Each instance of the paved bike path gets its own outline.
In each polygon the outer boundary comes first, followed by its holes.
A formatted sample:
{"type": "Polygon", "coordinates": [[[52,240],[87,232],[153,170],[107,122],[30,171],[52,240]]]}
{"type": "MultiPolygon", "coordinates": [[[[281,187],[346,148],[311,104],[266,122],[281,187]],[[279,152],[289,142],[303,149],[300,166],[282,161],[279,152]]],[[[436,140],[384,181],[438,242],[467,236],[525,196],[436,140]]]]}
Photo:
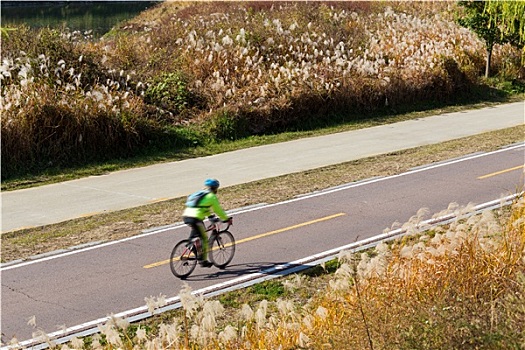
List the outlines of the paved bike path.
{"type": "MultiPolygon", "coordinates": [[[[460,208],[470,203],[480,204],[484,207],[501,204],[501,198],[515,193],[515,188],[523,188],[523,169],[515,169],[523,160],[525,144],[519,143],[512,147],[442,162],[388,177],[370,179],[307,195],[287,201],[236,212],[234,225],[231,230],[238,244],[234,259],[226,270],[199,268],[184,282],[172,275],[167,260],[175,243],[188,236],[188,228],[182,224],[119,240],[76,249],[2,266],[1,327],[5,343],[15,336],[22,341],[30,338],[35,330],[28,322],[34,315],[37,327],[47,333],[62,330],[61,324],[75,332],[106,322],[108,315],[132,316],[145,312],[145,297],[165,295],[167,300],[173,299],[187,283],[194,292],[217,295],[229,288],[245,287],[265,277],[288,274],[287,268],[304,268],[315,265],[318,259],[336,256],[339,251],[377,240],[394,223],[405,223],[424,208],[423,221],[434,217],[455,202],[460,208]]],[[[399,233],[398,225],[394,224],[392,234],[399,233]]]]}
{"type": "Polygon", "coordinates": [[[139,206],[162,200],[185,196],[200,186],[206,177],[217,177],[224,187],[345,162],[367,157],[425,145],[433,144],[490,131],[525,124],[525,102],[513,103],[469,111],[450,113],[364,129],[261,146],[205,157],[159,164],[33,188],[2,193],[2,232],[50,224],[85,216],[139,206]]]}

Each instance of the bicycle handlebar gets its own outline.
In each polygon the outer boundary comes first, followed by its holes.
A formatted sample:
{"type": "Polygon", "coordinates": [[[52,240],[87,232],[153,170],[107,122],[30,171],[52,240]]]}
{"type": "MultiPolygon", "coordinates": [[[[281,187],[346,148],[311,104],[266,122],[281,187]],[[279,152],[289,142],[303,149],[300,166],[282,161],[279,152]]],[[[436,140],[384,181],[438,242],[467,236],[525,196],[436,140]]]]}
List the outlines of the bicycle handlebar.
{"type": "MultiPolygon", "coordinates": [[[[208,215],[208,220],[209,219],[211,223],[215,224],[219,222],[223,222],[215,215],[213,214],[209,216],[208,215]]],[[[228,221],[222,223],[226,223],[228,224],[225,229],[222,230],[224,231],[229,229],[229,228],[233,223],[233,219],[231,216],[228,221]]]]}

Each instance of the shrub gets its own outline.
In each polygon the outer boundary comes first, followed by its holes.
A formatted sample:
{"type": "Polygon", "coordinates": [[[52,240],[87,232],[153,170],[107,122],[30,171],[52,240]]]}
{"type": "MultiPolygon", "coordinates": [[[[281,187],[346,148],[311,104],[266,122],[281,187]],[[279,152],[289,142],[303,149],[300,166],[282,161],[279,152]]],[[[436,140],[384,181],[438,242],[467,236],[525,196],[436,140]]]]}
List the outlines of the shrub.
{"type": "Polygon", "coordinates": [[[250,135],[250,128],[245,125],[249,120],[249,119],[241,117],[232,113],[231,111],[226,108],[214,112],[214,115],[206,119],[206,122],[201,127],[205,132],[205,133],[210,140],[236,140],[250,135]]]}
{"type": "Polygon", "coordinates": [[[437,4],[417,6],[416,10],[394,4],[321,3],[303,4],[294,3],[226,4],[213,4],[191,5],[172,12],[167,11],[154,23],[130,24],[135,38],[160,65],[175,61],[177,68],[193,78],[187,82],[189,89],[205,97],[205,103],[191,113],[190,119],[197,123],[216,117],[213,111],[226,107],[233,124],[248,128],[245,132],[264,133],[284,129],[334,115],[331,103],[344,107],[343,111],[353,110],[356,114],[376,111],[388,104],[394,108],[423,98],[445,102],[455,99],[458,91],[463,91],[466,84],[476,83],[472,75],[463,76],[439,66],[444,62],[452,60],[458,63],[458,69],[462,72],[462,64],[468,64],[471,73],[473,65],[483,64],[479,50],[482,44],[472,34],[435,13],[444,11],[444,6],[437,4]],[[400,82],[407,86],[397,93],[400,82]],[[244,124],[235,120],[249,118],[244,124]],[[389,87],[391,81],[396,81],[397,86],[389,87]],[[413,97],[402,95],[409,90],[413,97]],[[151,28],[159,29],[151,35],[151,28]],[[306,107],[314,107],[313,113],[306,107]]]}
{"type": "Polygon", "coordinates": [[[42,169],[83,164],[87,162],[128,156],[148,144],[148,140],[159,128],[154,119],[148,118],[147,109],[142,99],[134,94],[127,82],[129,78],[117,74],[116,81],[107,77],[101,85],[100,78],[112,76],[110,72],[99,71],[99,66],[88,59],[90,55],[73,56],[79,48],[67,38],[47,29],[32,32],[24,27],[5,40],[7,46],[18,48],[22,38],[26,38],[30,55],[23,51],[17,53],[9,52],[3,58],[1,70],[2,85],[1,89],[2,97],[2,179],[21,174],[36,172],[42,169]],[[42,41],[32,46],[32,37],[40,38],[49,45],[44,51],[52,56],[40,52],[42,41]],[[68,61],[60,58],[59,53],[64,53],[68,61]]]}
{"type": "Polygon", "coordinates": [[[178,114],[191,105],[191,94],[187,87],[187,83],[180,73],[166,73],[154,79],[148,86],[145,92],[145,101],[156,106],[157,106],[174,114],[178,114]]]}
{"type": "Polygon", "coordinates": [[[20,92],[27,98],[11,103],[19,103],[19,115],[14,115],[11,109],[4,110],[2,128],[2,177],[46,167],[65,167],[95,160],[106,160],[115,157],[125,157],[132,153],[145,142],[146,135],[150,134],[155,125],[143,117],[143,102],[135,97],[128,97],[123,93],[111,95],[100,86],[82,95],[83,99],[78,97],[79,92],[70,91],[67,95],[64,91],[58,97],[56,92],[46,84],[33,83],[20,92]]]}

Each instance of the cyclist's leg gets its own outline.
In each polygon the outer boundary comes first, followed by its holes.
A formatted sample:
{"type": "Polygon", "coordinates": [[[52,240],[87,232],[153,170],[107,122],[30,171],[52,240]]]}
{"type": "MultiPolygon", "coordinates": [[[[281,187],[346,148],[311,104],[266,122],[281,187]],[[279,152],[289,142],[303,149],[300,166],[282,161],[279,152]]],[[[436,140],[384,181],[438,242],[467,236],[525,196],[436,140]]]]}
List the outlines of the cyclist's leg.
{"type": "Polygon", "coordinates": [[[202,244],[202,253],[201,260],[207,260],[208,250],[208,239],[203,221],[196,218],[188,217],[184,217],[184,223],[192,228],[190,239],[195,237],[200,236],[202,244]]]}
{"type": "Polygon", "coordinates": [[[208,238],[205,227],[204,222],[201,220],[196,219],[195,226],[198,230],[200,233],[202,245],[201,247],[202,253],[201,260],[199,264],[204,267],[210,267],[213,265],[208,259],[208,238]]]}
{"type": "Polygon", "coordinates": [[[197,219],[184,216],[186,217],[182,218],[184,219],[184,223],[190,227],[191,229],[190,235],[189,239],[191,240],[193,238],[200,237],[200,232],[195,223],[197,219]]]}
{"type": "Polygon", "coordinates": [[[201,238],[202,246],[202,260],[207,260],[208,256],[208,237],[206,233],[205,225],[204,225],[203,221],[198,220],[195,224],[195,226],[199,233],[201,238]]]}

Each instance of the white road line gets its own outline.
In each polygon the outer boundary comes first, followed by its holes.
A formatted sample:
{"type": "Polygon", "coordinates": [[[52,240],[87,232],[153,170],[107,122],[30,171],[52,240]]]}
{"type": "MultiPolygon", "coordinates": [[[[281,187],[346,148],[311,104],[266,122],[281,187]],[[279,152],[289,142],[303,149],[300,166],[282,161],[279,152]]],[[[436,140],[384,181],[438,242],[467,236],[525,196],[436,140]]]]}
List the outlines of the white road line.
{"type": "MultiPolygon", "coordinates": [[[[426,171],[478,158],[517,149],[521,148],[525,148],[525,142],[487,153],[475,154],[461,158],[424,167],[415,169],[404,173],[386,177],[374,178],[368,181],[363,181],[356,183],[352,183],[331,189],[310,194],[281,202],[238,211],[237,214],[254,211],[276,206],[303,200],[332,193],[366,185],[378,182],[396,178],[426,171]]],[[[37,263],[55,259],[79,253],[104,247],[141,238],[185,226],[183,223],[178,223],[174,226],[166,227],[158,230],[115,241],[108,242],[95,246],[82,249],[74,250],[46,257],[41,259],[25,261],[21,263],[7,266],[0,268],[0,272],[9,270],[37,263]]]]}
{"type": "MultiPolygon", "coordinates": [[[[324,261],[333,260],[341,251],[357,251],[371,248],[380,243],[394,239],[404,234],[407,229],[400,228],[382,234],[303,258],[284,264],[280,264],[270,268],[196,290],[190,293],[209,297],[229,291],[242,288],[265,280],[279,277],[315,266],[324,261]]],[[[98,333],[98,326],[107,322],[112,317],[108,316],[91,321],[62,330],[47,334],[47,338],[52,340],[56,343],[64,343],[75,337],[82,337],[98,333]]],[[[130,323],[145,319],[161,313],[181,307],[179,295],[166,299],[166,305],[155,310],[151,313],[146,305],[115,314],[114,317],[126,319],[130,323]]],[[[492,209],[507,205],[524,193],[522,192],[513,195],[483,203],[475,206],[469,214],[474,214],[482,210],[492,209]]],[[[33,338],[11,346],[2,347],[1,350],[6,350],[30,347],[35,350],[44,349],[48,347],[45,339],[33,338]]],[[[451,213],[423,221],[417,226],[424,229],[453,221],[458,213],[451,213]]]]}

